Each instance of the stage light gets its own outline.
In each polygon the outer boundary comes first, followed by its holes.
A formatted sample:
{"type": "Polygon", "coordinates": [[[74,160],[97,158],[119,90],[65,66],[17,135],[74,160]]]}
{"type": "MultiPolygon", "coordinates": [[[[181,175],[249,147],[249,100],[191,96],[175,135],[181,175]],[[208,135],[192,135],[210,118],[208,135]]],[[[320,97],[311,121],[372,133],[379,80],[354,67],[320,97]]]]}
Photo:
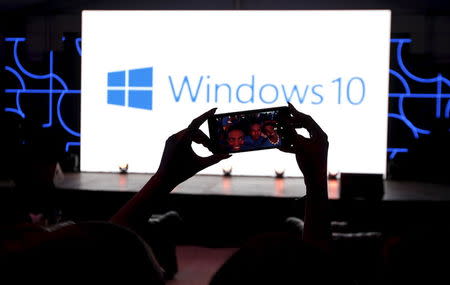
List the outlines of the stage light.
{"type": "Polygon", "coordinates": [[[121,165],[119,165],[119,169],[121,174],[126,174],[128,170],[128,163],[121,165]]]}
{"type": "Polygon", "coordinates": [[[225,165],[225,167],[224,165],[222,169],[223,173],[223,176],[231,176],[232,168],[232,166],[230,165],[225,165]]]}
{"type": "Polygon", "coordinates": [[[329,171],[328,174],[328,179],[331,180],[337,180],[337,179],[339,172],[337,171],[329,171]]]}
{"type": "Polygon", "coordinates": [[[275,168],[275,177],[278,178],[282,178],[284,177],[285,169],[286,168],[275,168]]]}

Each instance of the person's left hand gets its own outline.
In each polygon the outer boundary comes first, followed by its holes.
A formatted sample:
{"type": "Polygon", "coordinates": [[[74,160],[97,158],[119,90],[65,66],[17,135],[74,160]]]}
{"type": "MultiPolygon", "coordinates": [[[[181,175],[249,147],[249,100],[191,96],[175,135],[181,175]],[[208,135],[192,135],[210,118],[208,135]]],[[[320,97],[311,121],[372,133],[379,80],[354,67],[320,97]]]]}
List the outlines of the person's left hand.
{"type": "Polygon", "coordinates": [[[169,137],[166,142],[160,165],[156,174],[160,176],[167,183],[174,187],[191,177],[200,171],[208,167],[217,163],[222,160],[230,157],[232,155],[226,154],[216,154],[206,157],[200,157],[192,150],[192,142],[201,144],[212,151],[210,138],[198,128],[208,119],[208,118],[214,114],[217,108],[214,108],[194,119],[188,127],[169,137]]]}

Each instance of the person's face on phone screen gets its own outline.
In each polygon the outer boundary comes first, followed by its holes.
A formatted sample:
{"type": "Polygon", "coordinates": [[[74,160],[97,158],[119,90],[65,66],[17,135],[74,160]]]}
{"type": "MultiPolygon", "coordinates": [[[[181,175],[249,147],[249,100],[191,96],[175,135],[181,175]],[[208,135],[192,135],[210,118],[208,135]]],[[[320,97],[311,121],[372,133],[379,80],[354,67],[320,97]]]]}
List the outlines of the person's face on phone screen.
{"type": "Polygon", "coordinates": [[[236,129],[235,130],[231,130],[228,134],[228,136],[227,141],[232,150],[235,151],[240,150],[241,147],[244,143],[244,133],[242,130],[236,129]]]}
{"type": "Polygon", "coordinates": [[[270,138],[277,138],[277,134],[275,130],[274,126],[270,125],[266,125],[264,128],[264,131],[266,135],[270,138]]]}
{"type": "Polygon", "coordinates": [[[261,134],[261,128],[260,124],[256,123],[255,123],[250,126],[250,135],[252,139],[256,141],[257,140],[260,138],[261,134]]]}

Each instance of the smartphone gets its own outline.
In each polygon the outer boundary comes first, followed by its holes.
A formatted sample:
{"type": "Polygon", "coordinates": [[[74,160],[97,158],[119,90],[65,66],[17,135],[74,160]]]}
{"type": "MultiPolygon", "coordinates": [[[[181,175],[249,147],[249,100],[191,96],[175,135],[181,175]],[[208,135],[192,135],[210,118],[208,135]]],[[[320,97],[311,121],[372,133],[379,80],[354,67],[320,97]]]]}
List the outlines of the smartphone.
{"type": "Polygon", "coordinates": [[[213,144],[213,149],[218,153],[233,153],[276,148],[281,147],[285,139],[286,119],[288,115],[288,107],[276,107],[271,108],[216,114],[208,119],[208,125],[210,138],[213,144]]]}

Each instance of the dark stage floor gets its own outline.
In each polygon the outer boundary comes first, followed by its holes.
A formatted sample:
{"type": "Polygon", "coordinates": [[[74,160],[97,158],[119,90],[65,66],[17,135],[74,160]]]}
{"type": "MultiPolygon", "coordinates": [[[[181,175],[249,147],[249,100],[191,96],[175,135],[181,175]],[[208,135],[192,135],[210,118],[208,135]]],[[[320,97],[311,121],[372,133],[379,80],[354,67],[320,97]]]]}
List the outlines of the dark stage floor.
{"type": "MultiPolygon", "coordinates": [[[[245,196],[270,197],[291,198],[304,196],[306,190],[302,178],[288,178],[278,179],[271,177],[249,177],[235,176],[230,177],[201,175],[197,175],[177,187],[172,193],[179,194],[206,195],[245,196]]],[[[61,189],[72,190],[81,190],[119,192],[137,192],[148,180],[152,174],[141,174],[93,173],[84,172],[80,173],[65,173],[64,180],[57,183],[57,187],[61,189]]],[[[450,185],[428,183],[424,182],[406,181],[398,181],[384,180],[384,191],[383,200],[388,201],[450,201],[450,185]]],[[[340,196],[340,181],[339,180],[329,180],[329,198],[332,200],[339,200],[340,196]]]]}
{"type": "MultiPolygon", "coordinates": [[[[228,177],[199,175],[192,178],[178,186],[167,199],[160,204],[157,209],[152,209],[153,213],[159,214],[172,210],[178,211],[184,220],[185,230],[182,236],[182,244],[195,244],[215,246],[237,246],[245,239],[257,233],[280,230],[286,218],[291,216],[302,217],[304,210],[304,197],[306,189],[302,178],[245,177],[237,176],[228,177]]],[[[435,184],[422,182],[381,180],[384,191],[383,200],[371,201],[364,199],[343,199],[340,194],[341,180],[329,180],[330,213],[332,221],[348,221],[356,226],[351,230],[360,231],[382,231],[386,233],[394,233],[418,229],[424,226],[436,228],[447,225],[450,214],[450,185],[435,184]]],[[[143,186],[151,176],[150,174],[86,173],[65,173],[63,179],[56,183],[58,201],[63,211],[64,218],[77,221],[90,220],[107,220],[143,186]]],[[[13,189],[11,183],[0,181],[1,189],[13,189]]],[[[2,191],[5,196],[8,191],[2,191]]]]}
{"type": "MultiPolygon", "coordinates": [[[[234,246],[246,238],[256,233],[281,230],[284,219],[291,216],[302,217],[304,210],[305,185],[302,178],[245,177],[237,176],[228,177],[203,175],[193,177],[176,188],[169,197],[155,212],[160,213],[170,210],[178,211],[187,225],[184,242],[190,244],[208,244],[212,246],[224,244],[234,246]]],[[[356,225],[355,230],[394,232],[406,231],[424,224],[437,226],[446,221],[450,213],[450,186],[423,182],[385,180],[380,183],[384,188],[383,200],[370,201],[366,199],[341,199],[340,194],[340,180],[329,180],[329,191],[331,219],[335,221],[349,221],[356,225]]],[[[151,178],[151,174],[83,173],[66,173],[63,181],[56,183],[66,215],[80,220],[91,219],[107,219],[141,188],[151,178]]]]}

